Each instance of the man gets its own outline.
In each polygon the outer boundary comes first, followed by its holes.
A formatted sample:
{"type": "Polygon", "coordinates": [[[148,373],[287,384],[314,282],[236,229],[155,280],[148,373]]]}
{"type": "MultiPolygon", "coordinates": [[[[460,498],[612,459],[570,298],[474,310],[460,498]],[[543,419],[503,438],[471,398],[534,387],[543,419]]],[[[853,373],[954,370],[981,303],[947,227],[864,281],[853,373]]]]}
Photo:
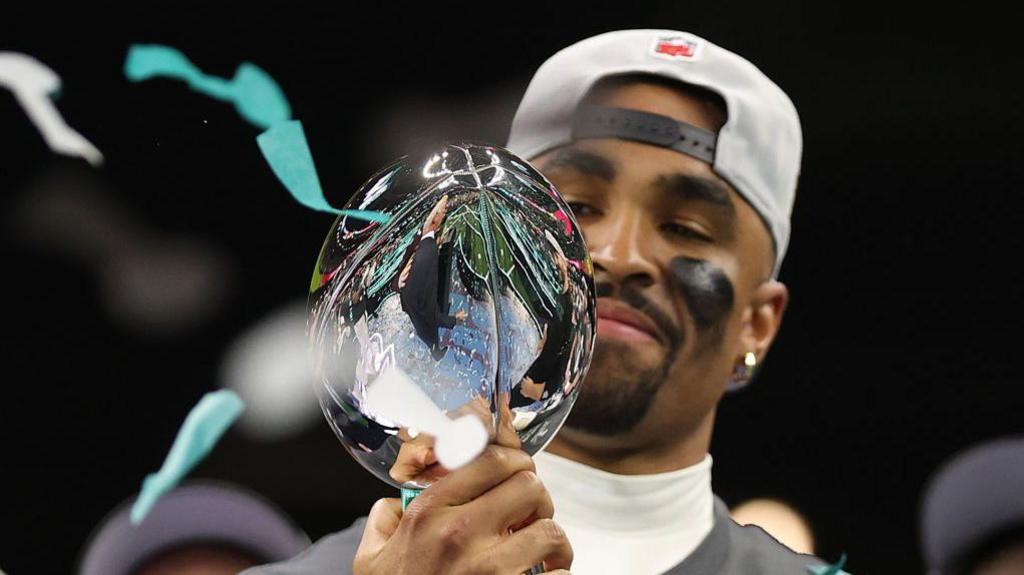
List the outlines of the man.
{"type": "Polygon", "coordinates": [[[1010,575],[1024,573],[1024,458],[1024,435],[987,441],[964,451],[945,463],[930,481],[924,495],[921,516],[921,537],[923,554],[929,575],[1010,575]]]}
{"type": "Polygon", "coordinates": [[[291,519],[259,497],[228,484],[193,481],[172,490],[159,499],[142,522],[136,525],[130,521],[132,499],[124,502],[101,522],[85,546],[77,571],[79,575],[232,575],[243,569],[265,562],[287,559],[309,547],[309,538],[292,523],[291,519]]]}
{"type": "Polygon", "coordinates": [[[440,285],[444,288],[439,295],[439,247],[436,235],[445,218],[448,196],[442,196],[429,215],[426,221],[416,244],[410,251],[397,282],[402,308],[408,315],[419,338],[430,347],[432,357],[438,361],[443,358],[447,351],[447,346],[440,344],[439,328],[453,329],[458,321],[464,320],[467,314],[464,310],[458,310],[454,316],[447,315],[447,281],[440,285]]]}
{"type": "Polygon", "coordinates": [[[805,573],[820,560],[788,550],[758,528],[737,526],[711,492],[709,447],[716,406],[727,385],[744,386],[774,340],[788,300],[787,288],[775,279],[786,249],[802,144],[797,113],[787,96],[749,62],[696,36],[678,31],[632,30],[603,34],[567,47],[542,65],[531,82],[514,119],[508,147],[534,164],[567,199],[591,249],[598,295],[597,345],[587,379],[567,424],[535,462],[513,447],[491,446],[480,458],[425,489],[404,513],[396,500],[379,500],[365,521],[323,540],[298,561],[251,571],[255,574],[343,572],[352,564],[354,573],[520,573],[541,562],[549,572],[654,574],[805,573]]]}

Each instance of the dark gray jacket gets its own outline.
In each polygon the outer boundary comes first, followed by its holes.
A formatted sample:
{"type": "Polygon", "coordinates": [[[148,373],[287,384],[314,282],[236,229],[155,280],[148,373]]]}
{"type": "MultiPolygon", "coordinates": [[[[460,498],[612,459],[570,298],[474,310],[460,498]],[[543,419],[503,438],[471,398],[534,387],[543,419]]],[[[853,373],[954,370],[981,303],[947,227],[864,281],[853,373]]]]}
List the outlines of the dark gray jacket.
{"type": "MultiPolygon", "coordinates": [[[[779,543],[759,527],[739,525],[732,520],[724,503],[716,497],[713,529],[693,553],[681,563],[668,571],[665,575],[816,575],[825,564],[814,556],[796,553],[779,543]]],[[[365,518],[361,518],[346,530],[324,537],[300,555],[288,561],[256,567],[245,571],[240,575],[291,575],[350,574],[355,551],[361,539],[365,518]]]]}

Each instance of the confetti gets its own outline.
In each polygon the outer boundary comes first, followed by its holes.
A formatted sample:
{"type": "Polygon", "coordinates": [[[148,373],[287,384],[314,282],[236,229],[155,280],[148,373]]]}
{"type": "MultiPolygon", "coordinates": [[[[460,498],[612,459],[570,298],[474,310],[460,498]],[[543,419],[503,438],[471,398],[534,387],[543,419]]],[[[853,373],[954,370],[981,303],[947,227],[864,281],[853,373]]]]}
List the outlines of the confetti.
{"type": "Polygon", "coordinates": [[[95,167],[103,163],[103,155],[95,146],[75,130],[68,126],[54,104],[52,99],[61,89],[61,80],[55,72],[37,60],[25,54],[13,52],[0,52],[0,85],[11,91],[30,119],[41,133],[48,146],[55,152],[67,155],[82,157],[95,167]]]}
{"type": "Polygon", "coordinates": [[[384,224],[390,220],[389,216],[379,212],[363,210],[340,210],[330,206],[323,193],[311,152],[300,121],[291,119],[291,108],[281,88],[268,73],[252,63],[242,62],[231,80],[205,74],[177,49],[162,45],[134,45],[129,48],[123,71],[129,80],[138,82],[158,77],[164,77],[183,81],[195,91],[216,99],[233,103],[239,114],[247,121],[265,131],[256,138],[262,154],[276,176],[299,203],[312,209],[384,224]]]}
{"type": "Polygon", "coordinates": [[[483,451],[488,441],[488,433],[482,421],[476,415],[468,414],[453,420],[438,408],[422,389],[397,367],[388,367],[368,388],[366,394],[366,410],[405,427],[434,436],[435,440],[434,449],[439,463],[450,471],[468,463],[483,451]]]}
{"type": "Polygon", "coordinates": [[[266,129],[278,122],[287,121],[291,115],[291,108],[280,87],[264,70],[249,62],[243,62],[237,69],[234,77],[230,80],[204,74],[178,50],[168,46],[158,45],[132,45],[129,50],[124,69],[125,76],[134,83],[158,77],[164,77],[184,81],[195,91],[216,99],[233,103],[241,117],[259,128],[266,129]]]}
{"type": "Polygon", "coordinates": [[[850,575],[842,569],[845,565],[847,558],[846,553],[843,553],[838,561],[834,565],[820,566],[807,566],[808,571],[814,575],[850,575]]]}
{"type": "Polygon", "coordinates": [[[142,489],[131,510],[131,523],[140,524],[152,507],[161,496],[175,487],[201,460],[207,456],[220,438],[240,415],[244,409],[244,404],[237,394],[229,390],[222,390],[205,394],[186,417],[160,470],[147,476],[143,483],[142,489]]]}
{"type": "Polygon", "coordinates": [[[324,197],[301,122],[294,120],[280,123],[271,127],[257,137],[257,143],[264,157],[277,177],[300,203],[315,210],[328,212],[380,223],[387,223],[391,217],[381,212],[362,210],[338,210],[329,205],[324,197]]]}

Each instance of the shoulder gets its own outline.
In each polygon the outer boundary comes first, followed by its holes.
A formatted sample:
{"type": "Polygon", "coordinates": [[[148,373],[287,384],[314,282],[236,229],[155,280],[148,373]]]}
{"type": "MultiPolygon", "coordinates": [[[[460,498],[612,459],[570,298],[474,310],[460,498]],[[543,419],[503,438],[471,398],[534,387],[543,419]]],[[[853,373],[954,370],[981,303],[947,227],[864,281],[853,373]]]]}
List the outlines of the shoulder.
{"type": "Polygon", "coordinates": [[[244,571],[239,575],[289,575],[350,574],[356,550],[361,540],[366,517],[357,520],[347,529],[323,537],[300,554],[293,558],[285,561],[259,566],[244,571]]]}
{"type": "Polygon", "coordinates": [[[826,566],[825,562],[814,556],[795,552],[778,541],[761,528],[753,525],[742,526],[727,518],[730,533],[731,557],[744,573],[798,573],[810,575],[814,572],[807,567],[826,566]]]}
{"type": "Polygon", "coordinates": [[[725,503],[715,496],[714,509],[714,526],[699,547],[682,563],[668,573],[672,575],[684,575],[700,573],[719,575],[741,574],[746,575],[848,575],[837,568],[833,569],[822,560],[814,556],[794,552],[757,526],[742,526],[733,521],[725,503]]]}

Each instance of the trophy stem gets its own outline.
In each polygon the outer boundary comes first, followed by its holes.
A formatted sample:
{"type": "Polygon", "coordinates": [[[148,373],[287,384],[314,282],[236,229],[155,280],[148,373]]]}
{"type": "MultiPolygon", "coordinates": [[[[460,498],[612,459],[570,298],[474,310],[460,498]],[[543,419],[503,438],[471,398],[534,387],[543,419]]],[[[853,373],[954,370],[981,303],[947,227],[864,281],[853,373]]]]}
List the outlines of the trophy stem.
{"type": "Polygon", "coordinates": [[[405,510],[414,498],[415,499],[419,495],[422,490],[415,488],[410,488],[402,487],[401,492],[402,510],[405,511],[405,510]]]}

